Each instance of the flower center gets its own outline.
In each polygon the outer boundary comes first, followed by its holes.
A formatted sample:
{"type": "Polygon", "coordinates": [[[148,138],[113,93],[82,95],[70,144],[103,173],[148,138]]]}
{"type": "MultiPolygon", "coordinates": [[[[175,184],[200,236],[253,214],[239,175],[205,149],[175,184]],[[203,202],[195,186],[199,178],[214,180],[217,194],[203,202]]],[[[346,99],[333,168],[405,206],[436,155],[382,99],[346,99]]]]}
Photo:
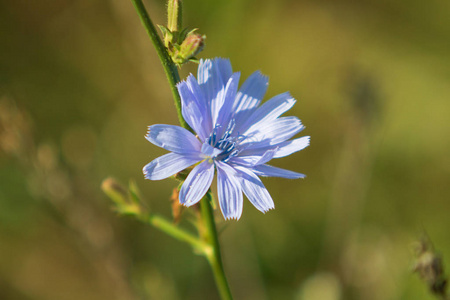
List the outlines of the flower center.
{"type": "Polygon", "coordinates": [[[202,147],[202,151],[205,155],[211,159],[216,160],[224,161],[225,162],[239,153],[241,149],[239,149],[239,143],[246,137],[240,136],[232,136],[232,133],[235,127],[235,123],[233,119],[222,134],[223,128],[220,124],[215,126],[210,136],[207,140],[202,147]],[[217,136],[221,136],[220,140],[217,136]]]}

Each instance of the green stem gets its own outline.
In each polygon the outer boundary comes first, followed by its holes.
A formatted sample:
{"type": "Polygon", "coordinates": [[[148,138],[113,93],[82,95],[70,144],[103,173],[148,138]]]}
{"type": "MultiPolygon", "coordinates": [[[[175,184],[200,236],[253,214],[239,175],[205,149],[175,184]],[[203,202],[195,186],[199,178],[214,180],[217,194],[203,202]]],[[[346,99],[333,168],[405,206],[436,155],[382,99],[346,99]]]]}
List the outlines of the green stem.
{"type": "Polygon", "coordinates": [[[174,98],[179,121],[182,126],[183,127],[191,131],[192,131],[189,126],[184,119],[181,112],[181,99],[177,90],[176,85],[180,80],[180,79],[176,65],[173,62],[160,38],[146,10],[142,0],[131,0],[134,6],[137,11],[141,21],[147,32],[156,50],[163,67],[171,88],[172,94],[174,98]]]}
{"type": "Polygon", "coordinates": [[[212,247],[209,252],[206,253],[206,256],[212,268],[217,286],[222,299],[231,300],[232,298],[231,292],[226,278],[222,262],[217,232],[214,219],[213,211],[211,205],[212,198],[211,195],[211,191],[208,191],[207,193],[200,202],[202,219],[204,223],[205,227],[204,238],[212,247]]]}
{"type": "Polygon", "coordinates": [[[171,236],[181,241],[187,242],[189,244],[194,248],[202,253],[206,255],[206,253],[210,252],[210,245],[204,242],[195,236],[188,232],[175,226],[173,223],[167,220],[160,216],[152,214],[148,216],[140,216],[139,219],[144,222],[150,224],[171,236]]]}
{"type": "MultiPolygon", "coordinates": [[[[222,300],[231,300],[232,296],[229,288],[223,267],[215,223],[213,216],[213,211],[211,205],[211,192],[209,191],[200,203],[203,220],[205,224],[205,239],[208,244],[208,248],[203,245],[198,245],[205,255],[211,266],[222,300]]],[[[170,57],[164,45],[159,37],[155,28],[141,0],[131,0],[156,50],[161,61],[169,83],[174,98],[179,120],[181,126],[191,131],[191,129],[182,116],[181,109],[181,100],[176,85],[180,80],[177,68],[170,57]]],[[[171,226],[166,228],[166,224],[159,219],[149,219],[152,225],[159,224],[158,228],[163,230],[174,236],[176,235],[180,238],[192,244],[194,238],[196,244],[198,240],[194,237],[190,237],[183,231],[179,232],[173,229],[177,227],[171,226]]]]}

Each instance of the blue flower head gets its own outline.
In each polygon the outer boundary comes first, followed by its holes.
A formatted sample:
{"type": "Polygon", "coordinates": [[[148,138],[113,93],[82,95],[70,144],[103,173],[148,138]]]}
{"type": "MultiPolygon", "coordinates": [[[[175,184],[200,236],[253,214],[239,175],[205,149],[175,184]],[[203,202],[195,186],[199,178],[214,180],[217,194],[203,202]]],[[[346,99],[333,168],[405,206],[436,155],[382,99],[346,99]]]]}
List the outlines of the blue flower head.
{"type": "Polygon", "coordinates": [[[258,72],[253,73],[238,90],[240,73],[233,73],[230,61],[226,59],[200,60],[197,80],[192,74],[184,81],[180,82],[177,86],[182,102],[182,114],[184,118],[197,135],[179,126],[157,124],[150,126],[146,138],[150,142],[169,151],[169,153],[155,159],[143,168],[145,178],[152,180],[160,180],[173,175],[197,163],[182,185],[179,195],[180,203],[186,206],[195,205],[207,193],[217,170],[217,188],[219,205],[225,219],[239,219],[242,213],[243,201],[243,193],[258,210],[265,212],[274,208],[273,200],[258,176],[272,176],[294,179],[306,177],[305,175],[271,166],[266,163],[272,159],[286,156],[303,149],[309,145],[309,136],[289,140],[304,128],[298,117],[279,117],[293,106],[295,101],[289,93],[280,94],[260,105],[268,85],[268,78],[258,72]]]}

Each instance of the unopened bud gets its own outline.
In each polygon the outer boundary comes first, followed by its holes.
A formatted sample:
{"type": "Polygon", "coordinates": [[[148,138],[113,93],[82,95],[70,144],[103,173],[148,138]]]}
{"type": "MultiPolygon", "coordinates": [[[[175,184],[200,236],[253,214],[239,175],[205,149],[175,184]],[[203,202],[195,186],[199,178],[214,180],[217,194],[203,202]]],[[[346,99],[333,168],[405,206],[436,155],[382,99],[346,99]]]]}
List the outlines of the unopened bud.
{"type": "Polygon", "coordinates": [[[198,53],[202,51],[204,47],[204,43],[206,36],[195,33],[190,33],[186,38],[180,46],[178,53],[174,56],[174,62],[180,65],[195,57],[198,53]]]}
{"type": "Polygon", "coordinates": [[[121,213],[126,214],[139,215],[143,211],[137,198],[137,194],[131,190],[132,199],[130,199],[130,194],[122,185],[112,178],[106,178],[102,183],[101,188],[110,199],[114,202],[116,210],[121,213]]]}
{"type": "Polygon", "coordinates": [[[167,8],[168,16],[168,27],[169,31],[174,32],[175,32],[179,31],[182,26],[182,0],[169,0],[168,3],[168,10],[167,8]]]}
{"type": "Polygon", "coordinates": [[[116,181],[115,179],[111,178],[106,178],[102,183],[101,187],[102,189],[108,197],[110,197],[113,202],[117,205],[122,205],[126,203],[127,202],[128,194],[125,188],[116,181]]]}

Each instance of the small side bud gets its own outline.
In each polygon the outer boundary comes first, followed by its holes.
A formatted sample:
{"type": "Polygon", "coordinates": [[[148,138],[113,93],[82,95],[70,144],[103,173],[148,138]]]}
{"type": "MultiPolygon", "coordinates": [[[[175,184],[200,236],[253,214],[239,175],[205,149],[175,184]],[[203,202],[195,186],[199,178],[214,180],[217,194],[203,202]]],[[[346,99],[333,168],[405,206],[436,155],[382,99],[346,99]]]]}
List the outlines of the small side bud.
{"type": "Polygon", "coordinates": [[[117,205],[122,205],[126,203],[127,202],[128,194],[125,188],[116,181],[115,179],[111,178],[106,178],[102,183],[101,187],[104,193],[117,205]]]}
{"type": "Polygon", "coordinates": [[[120,213],[124,214],[139,215],[143,212],[137,193],[134,191],[128,191],[119,183],[115,179],[111,178],[106,178],[102,183],[101,188],[110,199],[114,202],[116,210],[120,213]]]}
{"type": "Polygon", "coordinates": [[[167,10],[168,14],[168,27],[169,31],[174,32],[178,32],[182,26],[182,0],[169,0],[168,2],[168,6],[167,10]]]}
{"type": "Polygon", "coordinates": [[[160,25],[158,25],[162,33],[164,41],[164,45],[167,50],[169,55],[174,63],[179,67],[185,63],[190,61],[195,62],[199,61],[194,57],[203,49],[206,36],[195,33],[197,29],[191,30],[182,27],[182,0],[168,0],[167,9],[168,20],[167,27],[160,25]]]}
{"type": "Polygon", "coordinates": [[[179,51],[174,55],[173,59],[176,64],[180,65],[186,62],[191,60],[195,60],[195,56],[203,50],[205,43],[206,36],[195,33],[190,33],[183,42],[180,46],[179,51]]]}

